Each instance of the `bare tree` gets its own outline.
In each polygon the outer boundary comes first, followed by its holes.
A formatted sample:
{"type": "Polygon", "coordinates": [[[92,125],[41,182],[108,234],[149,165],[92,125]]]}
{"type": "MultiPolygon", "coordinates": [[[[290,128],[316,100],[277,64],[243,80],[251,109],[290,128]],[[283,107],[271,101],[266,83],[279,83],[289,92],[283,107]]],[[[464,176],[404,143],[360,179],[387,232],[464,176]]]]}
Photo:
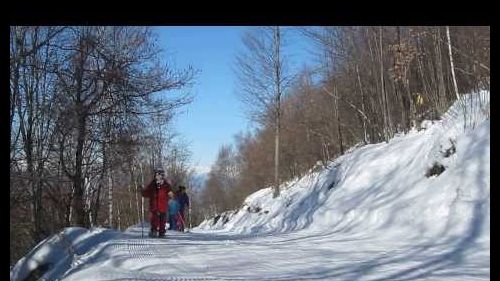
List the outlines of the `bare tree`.
{"type": "Polygon", "coordinates": [[[291,77],[286,71],[284,67],[284,57],[282,48],[283,42],[280,26],[272,27],[260,28],[247,33],[243,38],[243,42],[246,48],[245,53],[240,53],[237,57],[237,72],[239,80],[242,100],[248,105],[250,116],[261,124],[272,123],[275,129],[274,172],[275,181],[273,197],[279,196],[279,185],[280,131],[281,101],[283,93],[289,85],[291,77]]]}
{"type": "Polygon", "coordinates": [[[455,67],[454,67],[451,41],[450,36],[449,26],[446,26],[446,31],[448,47],[450,64],[451,71],[452,75],[454,90],[454,92],[458,101],[460,101],[459,91],[458,90],[457,81],[455,73],[455,67]]]}
{"type": "Polygon", "coordinates": [[[74,183],[74,209],[76,221],[76,225],[85,226],[85,215],[83,185],[83,172],[84,146],[89,140],[93,117],[120,116],[125,113],[129,115],[136,115],[167,112],[190,101],[185,97],[168,100],[155,98],[155,94],[168,90],[182,87],[188,83],[192,76],[192,72],[188,71],[178,74],[163,66],[158,58],[159,51],[150,40],[151,32],[148,28],[136,27],[80,27],[71,29],[68,35],[70,39],[64,48],[68,50],[67,62],[58,67],[57,72],[61,94],[65,96],[61,105],[66,107],[67,125],[73,129],[69,131],[71,138],[67,139],[67,146],[74,142],[74,156],[63,162],[63,170],[74,183]],[[71,168],[66,163],[72,163],[71,168]]]}
{"type": "Polygon", "coordinates": [[[434,36],[435,56],[436,69],[438,89],[438,96],[437,100],[438,108],[439,112],[444,112],[446,105],[446,91],[444,81],[444,76],[442,60],[441,54],[440,33],[440,28],[436,26],[436,33],[434,36]]]}
{"type": "MultiPolygon", "coordinates": [[[[472,119],[472,112],[467,112],[466,101],[461,97],[459,93],[457,81],[457,77],[455,73],[455,69],[461,69],[463,72],[463,68],[457,68],[454,62],[453,54],[452,49],[452,44],[450,36],[450,31],[449,26],[446,26],[446,32],[448,49],[450,65],[452,77],[453,85],[454,92],[458,101],[463,109],[464,121],[464,131],[470,122],[473,120],[468,121],[467,117],[470,116],[472,119]]],[[[477,61],[472,57],[473,63],[473,69],[474,69],[477,61]]],[[[473,87],[478,88],[477,85],[480,83],[481,79],[478,79],[479,83],[475,82],[473,87]]],[[[485,67],[484,64],[479,64],[480,66],[485,67]]],[[[471,110],[475,110],[474,106],[471,110]]],[[[489,68],[488,69],[489,72],[489,68]]]]}
{"type": "Polygon", "coordinates": [[[49,71],[59,58],[49,46],[62,29],[57,27],[44,28],[38,27],[11,27],[11,116],[10,123],[12,135],[11,158],[11,163],[21,163],[17,171],[12,171],[15,175],[24,177],[31,200],[31,218],[33,227],[31,234],[36,242],[44,236],[46,230],[43,226],[43,207],[42,203],[44,182],[47,176],[45,167],[48,161],[54,145],[54,116],[52,112],[54,105],[54,76],[49,71]]]}
{"type": "MultiPolygon", "coordinates": [[[[16,252],[11,258],[16,258],[28,247],[63,227],[72,225],[87,226],[102,225],[107,218],[110,226],[122,226],[131,222],[132,203],[137,194],[131,192],[128,183],[123,175],[127,169],[138,171],[146,161],[127,160],[140,153],[134,149],[143,144],[136,141],[148,133],[147,117],[155,114],[168,119],[175,109],[190,102],[191,96],[172,94],[168,90],[184,88],[193,79],[194,71],[190,68],[176,72],[163,61],[160,50],[154,43],[152,29],[145,27],[16,27],[10,27],[10,116],[11,142],[10,153],[11,185],[10,189],[11,207],[18,211],[11,213],[11,236],[18,240],[12,244],[16,252]],[[108,200],[109,208],[99,208],[108,200]],[[113,186],[109,181],[112,177],[113,186]]],[[[175,161],[187,154],[178,152],[175,161]]],[[[137,176],[130,172],[130,182],[137,176]]],[[[186,166],[176,165],[182,170],[186,166]]],[[[139,209],[137,199],[135,209],[139,209]]]]}

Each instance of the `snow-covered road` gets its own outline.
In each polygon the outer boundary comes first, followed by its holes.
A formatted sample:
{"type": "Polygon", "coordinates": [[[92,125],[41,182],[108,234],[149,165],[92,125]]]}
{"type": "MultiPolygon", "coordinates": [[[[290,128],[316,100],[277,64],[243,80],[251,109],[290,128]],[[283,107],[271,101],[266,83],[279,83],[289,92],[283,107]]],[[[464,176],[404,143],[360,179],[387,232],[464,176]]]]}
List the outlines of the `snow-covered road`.
{"type": "Polygon", "coordinates": [[[132,228],[123,234],[115,232],[116,237],[102,242],[88,254],[78,258],[60,280],[309,280],[464,280],[489,280],[489,270],[484,267],[484,263],[489,263],[489,255],[481,248],[488,245],[467,245],[475,242],[473,224],[469,236],[458,239],[443,239],[443,241],[396,241],[358,236],[346,236],[338,233],[301,231],[276,235],[246,235],[207,231],[186,233],[170,232],[167,239],[141,238],[141,228],[132,228]],[[462,265],[465,259],[474,261],[467,261],[467,268],[462,265]]]}

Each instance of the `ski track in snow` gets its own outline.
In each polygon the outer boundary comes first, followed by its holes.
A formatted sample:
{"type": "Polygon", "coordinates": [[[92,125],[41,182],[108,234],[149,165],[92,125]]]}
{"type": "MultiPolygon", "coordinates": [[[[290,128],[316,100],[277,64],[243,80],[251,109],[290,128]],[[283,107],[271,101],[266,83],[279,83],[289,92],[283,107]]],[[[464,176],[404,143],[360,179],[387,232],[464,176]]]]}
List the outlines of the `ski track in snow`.
{"type": "Polygon", "coordinates": [[[432,276],[431,280],[439,280],[439,274],[444,274],[446,280],[486,280],[485,272],[481,272],[481,262],[476,267],[461,268],[459,263],[454,267],[452,256],[462,249],[453,247],[453,241],[429,242],[413,245],[403,241],[394,241],[390,242],[371,237],[352,237],[328,232],[304,234],[299,232],[276,235],[262,235],[255,237],[246,235],[198,233],[181,233],[169,232],[166,239],[142,238],[136,235],[127,235],[127,239],[118,239],[103,243],[91,259],[60,280],[88,280],[89,276],[94,280],[407,280],[432,276]]]}

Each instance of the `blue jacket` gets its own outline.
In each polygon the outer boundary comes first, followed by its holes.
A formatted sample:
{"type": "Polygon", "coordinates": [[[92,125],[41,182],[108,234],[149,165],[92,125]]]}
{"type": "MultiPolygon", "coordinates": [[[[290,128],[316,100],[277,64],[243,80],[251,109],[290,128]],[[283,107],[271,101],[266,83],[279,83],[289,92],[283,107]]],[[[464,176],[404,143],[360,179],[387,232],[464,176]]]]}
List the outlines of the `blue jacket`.
{"type": "Polygon", "coordinates": [[[180,209],[180,205],[176,199],[169,199],[168,204],[168,209],[169,215],[174,215],[178,213],[180,209]]]}

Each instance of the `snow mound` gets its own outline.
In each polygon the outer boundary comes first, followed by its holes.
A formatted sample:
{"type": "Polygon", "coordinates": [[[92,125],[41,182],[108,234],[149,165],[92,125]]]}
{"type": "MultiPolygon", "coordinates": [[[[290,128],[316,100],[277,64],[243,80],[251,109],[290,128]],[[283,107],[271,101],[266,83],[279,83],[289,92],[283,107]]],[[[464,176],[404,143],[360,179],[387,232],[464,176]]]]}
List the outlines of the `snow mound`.
{"type": "Polygon", "coordinates": [[[43,240],[26,255],[17,262],[10,271],[10,280],[24,280],[29,276],[38,271],[40,276],[43,276],[42,280],[53,280],[52,276],[59,276],[71,268],[75,267],[84,262],[89,253],[100,243],[108,240],[112,237],[116,237],[120,233],[102,228],[96,228],[89,230],[85,228],[77,227],[69,227],[58,233],[43,240]]]}

